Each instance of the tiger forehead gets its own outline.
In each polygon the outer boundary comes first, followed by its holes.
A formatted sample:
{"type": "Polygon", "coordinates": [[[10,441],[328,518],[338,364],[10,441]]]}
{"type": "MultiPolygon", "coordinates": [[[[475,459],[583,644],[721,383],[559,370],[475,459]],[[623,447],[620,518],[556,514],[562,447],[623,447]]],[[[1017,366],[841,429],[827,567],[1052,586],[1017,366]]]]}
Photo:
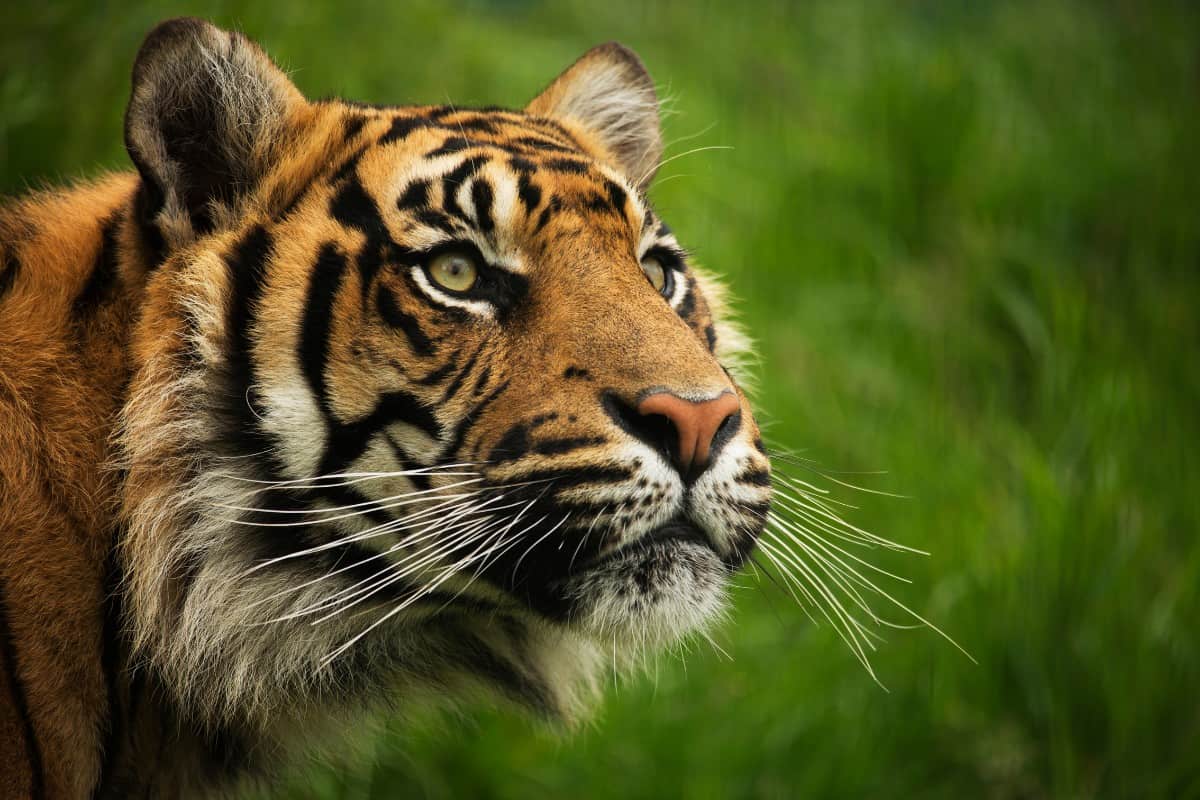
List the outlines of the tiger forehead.
{"type": "Polygon", "coordinates": [[[489,250],[507,250],[516,244],[516,235],[540,234],[557,216],[573,213],[584,218],[589,227],[616,227],[628,232],[637,246],[660,226],[640,192],[632,188],[630,180],[603,162],[580,136],[557,121],[502,109],[460,110],[448,107],[410,108],[389,115],[373,110],[351,109],[343,117],[346,145],[353,156],[335,174],[335,179],[358,167],[365,156],[374,164],[372,185],[381,202],[390,204],[412,221],[406,237],[411,244],[431,246],[455,237],[486,238],[489,250]]]}

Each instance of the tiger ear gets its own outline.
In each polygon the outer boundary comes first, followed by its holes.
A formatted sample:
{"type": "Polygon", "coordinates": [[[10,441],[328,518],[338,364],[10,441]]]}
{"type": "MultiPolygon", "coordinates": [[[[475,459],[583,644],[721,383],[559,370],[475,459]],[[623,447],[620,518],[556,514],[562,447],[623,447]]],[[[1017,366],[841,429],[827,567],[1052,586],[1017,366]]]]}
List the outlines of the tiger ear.
{"type": "Polygon", "coordinates": [[[662,151],[658,98],[651,78],[637,55],[615,41],[592,48],[573,64],[527,105],[525,111],[533,115],[571,119],[593,135],[617,168],[643,189],[648,186],[658,166],[662,151]]]}
{"type": "Polygon", "coordinates": [[[137,56],[132,74],[132,91],[125,118],[125,145],[144,182],[139,204],[144,223],[156,227],[170,248],[182,246],[201,234],[219,228],[264,176],[274,147],[286,133],[291,116],[306,103],[300,92],[257,46],[241,34],[225,31],[196,18],[177,18],[159,24],[147,35],[137,56]]]}

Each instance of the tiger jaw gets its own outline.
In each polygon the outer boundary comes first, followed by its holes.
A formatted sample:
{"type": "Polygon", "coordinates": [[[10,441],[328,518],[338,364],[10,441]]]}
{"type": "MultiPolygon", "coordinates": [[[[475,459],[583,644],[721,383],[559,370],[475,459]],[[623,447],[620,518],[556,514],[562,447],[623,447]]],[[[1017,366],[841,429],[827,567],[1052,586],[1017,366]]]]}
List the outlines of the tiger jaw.
{"type": "Polygon", "coordinates": [[[689,487],[675,470],[639,443],[620,449],[623,460],[637,467],[626,482],[601,488],[591,483],[556,494],[555,503],[543,505],[552,521],[571,517],[562,510],[583,506],[600,509],[566,526],[542,526],[528,535],[529,544],[516,546],[523,554],[511,571],[499,570],[491,574],[506,584],[508,591],[548,618],[621,651],[660,647],[705,627],[721,615],[728,579],[747,558],[765,519],[769,495],[764,462],[749,444],[735,440],[697,481],[689,487]],[[747,475],[764,477],[747,481],[747,475]]]}
{"type": "Polygon", "coordinates": [[[685,523],[671,523],[611,553],[563,583],[561,590],[573,605],[572,623],[584,633],[604,643],[625,648],[659,647],[691,632],[702,629],[720,615],[724,607],[725,587],[730,570],[695,527],[685,523]]]}

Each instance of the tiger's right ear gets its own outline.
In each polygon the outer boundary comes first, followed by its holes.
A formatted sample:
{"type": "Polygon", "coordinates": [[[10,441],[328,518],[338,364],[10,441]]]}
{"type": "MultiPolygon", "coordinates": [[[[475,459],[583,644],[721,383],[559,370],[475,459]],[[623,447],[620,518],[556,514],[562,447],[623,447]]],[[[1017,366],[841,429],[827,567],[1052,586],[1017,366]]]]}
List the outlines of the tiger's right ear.
{"type": "Polygon", "coordinates": [[[614,165],[639,188],[647,189],[659,164],[663,149],[659,115],[660,106],[653,82],[641,61],[632,51],[616,42],[610,42],[590,49],[526,106],[526,112],[537,115],[570,119],[581,126],[596,139],[614,165]]]}
{"type": "Polygon", "coordinates": [[[125,119],[125,140],[128,153],[142,176],[144,188],[137,203],[143,224],[163,237],[159,245],[173,250],[233,220],[240,203],[256,187],[267,171],[272,154],[287,133],[295,112],[306,104],[300,92],[258,46],[239,33],[225,31],[196,18],[177,18],[159,24],[146,36],[133,67],[132,91],[125,119]]]}

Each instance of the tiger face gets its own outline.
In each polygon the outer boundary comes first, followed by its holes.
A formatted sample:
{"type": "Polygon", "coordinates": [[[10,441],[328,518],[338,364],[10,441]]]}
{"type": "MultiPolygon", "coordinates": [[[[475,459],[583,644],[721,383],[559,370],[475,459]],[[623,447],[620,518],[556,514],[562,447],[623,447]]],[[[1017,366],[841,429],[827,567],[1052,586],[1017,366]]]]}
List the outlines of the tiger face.
{"type": "Polygon", "coordinates": [[[534,653],[539,648],[633,652],[667,643],[708,623],[719,612],[727,579],[748,557],[768,514],[771,470],[749,404],[730,367],[742,338],[724,317],[717,285],[690,264],[684,249],[645,196],[662,153],[654,85],[635,55],[613,43],[589,51],[522,110],[363,106],[336,100],[309,103],[247,39],[190,19],[160,26],[139,55],[125,136],[144,183],[137,204],[154,265],[136,346],[141,364],[122,430],[130,477],[125,511],[139,634],[183,695],[202,682],[203,663],[233,671],[212,707],[239,708],[255,680],[285,686],[364,683],[368,665],[457,664],[528,699],[554,680],[563,656],[534,653]]]}

